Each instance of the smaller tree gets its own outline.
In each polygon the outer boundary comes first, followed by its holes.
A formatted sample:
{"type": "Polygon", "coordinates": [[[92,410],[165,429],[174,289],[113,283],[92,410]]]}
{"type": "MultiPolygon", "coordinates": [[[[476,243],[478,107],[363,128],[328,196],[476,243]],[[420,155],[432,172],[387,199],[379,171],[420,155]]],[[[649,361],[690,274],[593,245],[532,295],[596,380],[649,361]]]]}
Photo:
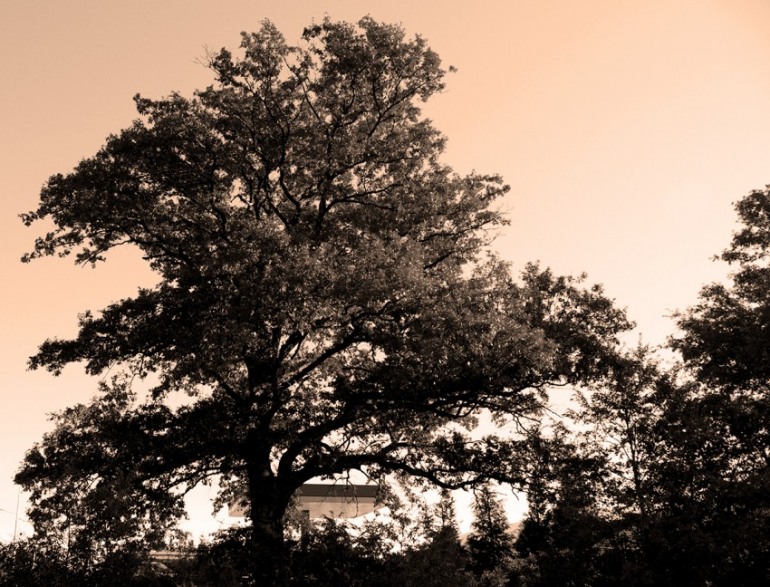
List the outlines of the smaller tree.
{"type": "MultiPolygon", "coordinates": [[[[160,405],[147,405],[136,411],[131,410],[135,397],[120,380],[114,380],[112,386],[102,383],[102,395],[87,405],[77,405],[52,416],[57,426],[29,451],[15,480],[31,492],[30,500],[33,505],[28,514],[35,530],[35,540],[52,544],[64,551],[68,565],[76,575],[99,566],[137,566],[151,548],[161,545],[166,532],[183,512],[183,490],[174,494],[154,490],[134,465],[139,449],[151,449],[150,442],[163,443],[163,438],[154,438],[146,432],[158,421],[168,416],[160,405]]],[[[135,569],[126,571],[130,576],[135,569]]]]}
{"type": "Polygon", "coordinates": [[[467,572],[468,556],[461,543],[456,520],[455,506],[450,492],[444,490],[436,507],[424,517],[424,529],[426,541],[407,550],[400,562],[399,580],[401,584],[410,587],[466,587],[472,584],[473,577],[467,572]]]}
{"type": "Polygon", "coordinates": [[[470,567],[482,586],[502,586],[507,585],[507,578],[512,566],[514,543],[507,517],[502,505],[495,495],[492,488],[488,483],[475,490],[474,513],[475,517],[472,526],[472,530],[467,540],[467,546],[471,561],[470,567]]]}
{"type": "Polygon", "coordinates": [[[580,409],[568,413],[583,431],[580,435],[582,441],[591,446],[594,451],[604,455],[607,465],[607,498],[612,501],[611,507],[618,514],[631,511],[645,525],[649,512],[649,479],[648,470],[655,459],[658,446],[654,434],[654,427],[661,411],[656,401],[656,385],[660,377],[659,371],[648,347],[640,346],[632,352],[616,358],[607,378],[592,387],[588,393],[576,393],[580,409]]]}
{"type": "Polygon", "coordinates": [[[557,425],[546,435],[541,432],[533,433],[530,442],[532,448],[528,472],[531,480],[527,493],[529,512],[516,542],[516,551],[526,564],[517,574],[519,584],[537,586],[564,585],[597,585],[599,563],[598,558],[601,554],[600,544],[607,535],[607,525],[602,515],[598,498],[605,471],[605,463],[601,455],[583,454],[571,440],[565,427],[557,425]]]}
{"type": "Polygon", "coordinates": [[[69,580],[69,575],[65,551],[57,545],[40,540],[26,538],[9,544],[0,544],[0,587],[37,587],[41,585],[66,585],[69,580]]]}

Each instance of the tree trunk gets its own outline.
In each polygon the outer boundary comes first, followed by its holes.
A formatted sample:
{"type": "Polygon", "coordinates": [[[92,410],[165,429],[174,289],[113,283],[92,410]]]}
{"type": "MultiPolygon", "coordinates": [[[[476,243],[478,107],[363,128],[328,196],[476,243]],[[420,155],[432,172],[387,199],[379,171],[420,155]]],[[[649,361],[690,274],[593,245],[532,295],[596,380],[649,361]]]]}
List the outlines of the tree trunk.
{"type": "Polygon", "coordinates": [[[251,531],[250,558],[252,564],[250,570],[254,585],[279,586],[287,584],[289,576],[288,561],[284,536],[284,517],[294,492],[293,488],[279,482],[269,467],[261,466],[249,467],[249,487],[251,531]]]}

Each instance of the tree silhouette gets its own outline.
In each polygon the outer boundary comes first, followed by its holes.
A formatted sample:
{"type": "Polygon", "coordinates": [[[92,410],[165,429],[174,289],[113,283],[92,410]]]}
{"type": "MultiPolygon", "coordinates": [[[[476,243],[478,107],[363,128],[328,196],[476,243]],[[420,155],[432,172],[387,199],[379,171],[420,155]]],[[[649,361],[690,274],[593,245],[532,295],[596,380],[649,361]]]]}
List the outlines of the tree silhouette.
{"type": "MultiPolygon", "coordinates": [[[[30,363],[57,373],[67,364],[82,361],[88,373],[120,372],[123,377],[106,393],[123,398],[119,411],[105,411],[95,433],[75,428],[64,444],[56,431],[28,454],[18,480],[37,497],[34,506],[64,504],[65,479],[92,478],[104,487],[125,482],[108,474],[106,464],[126,464],[135,508],[164,502],[160,513],[172,515],[184,489],[217,476],[227,499],[245,494],[249,510],[255,577],[278,584],[284,563],[283,518],[296,490],[307,480],[360,468],[373,478],[397,471],[449,489],[469,486],[490,478],[519,483],[521,439],[470,437],[474,414],[489,409],[503,423],[537,411],[540,391],[549,384],[591,379],[603,369],[602,354],[628,322],[597,287],[587,291],[578,282],[529,267],[519,281],[505,264],[485,252],[492,230],[505,222],[493,205],[508,189],[496,175],[458,175],[439,161],[446,140],[420,113],[418,104],[444,88],[444,68],[422,38],[407,39],[402,29],[365,18],[355,25],[326,21],[306,29],[299,46],[289,46],[269,21],[256,33],[243,35],[239,58],[225,49],[209,57],[216,83],[188,98],[175,94],[160,100],[135,98],[140,118],[69,174],[50,177],[37,209],[23,216],[26,223],[49,220],[55,228],[39,238],[27,258],[72,254],[78,264],[98,264],[117,246],[136,246],[159,278],[158,284],[96,312],[83,313],[75,339],[46,341],[30,363]],[[148,395],[133,392],[124,382],[152,374],[160,380],[148,395]],[[78,450],[92,441],[93,461],[78,458],[78,450]],[[132,433],[117,439],[109,430],[125,428],[132,433]],[[181,407],[170,399],[179,393],[188,397],[181,407]],[[68,457],[77,467],[65,471],[68,457]]],[[[58,429],[68,426],[66,414],[58,418],[58,429]]]]}

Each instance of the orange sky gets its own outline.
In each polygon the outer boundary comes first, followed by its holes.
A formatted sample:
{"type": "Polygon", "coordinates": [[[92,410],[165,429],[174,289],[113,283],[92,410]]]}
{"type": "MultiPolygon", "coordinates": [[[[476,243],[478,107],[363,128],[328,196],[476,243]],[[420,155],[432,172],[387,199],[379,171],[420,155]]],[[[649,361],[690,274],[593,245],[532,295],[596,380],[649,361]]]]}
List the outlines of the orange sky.
{"type": "Polygon", "coordinates": [[[520,265],[536,259],[562,273],[588,272],[590,281],[604,283],[609,294],[629,310],[646,342],[661,343],[673,327],[664,316],[693,302],[701,285],[724,274],[724,269],[709,259],[726,246],[735,221],[730,202],[770,182],[770,3],[763,0],[515,1],[276,1],[116,0],[4,0],[0,6],[0,77],[0,260],[4,284],[0,306],[0,437],[0,541],[12,537],[17,492],[10,480],[26,450],[48,427],[45,414],[94,395],[97,383],[72,366],[60,378],[25,371],[25,360],[46,337],[74,334],[77,313],[130,294],[153,278],[130,253],[113,256],[107,264],[93,271],[54,258],[23,266],[18,259],[29,248],[36,231],[23,228],[16,214],[33,208],[41,185],[52,173],[65,172],[101,146],[106,136],[128,124],[134,116],[132,95],[159,97],[176,90],[186,94],[211,82],[209,72],[198,63],[206,48],[237,47],[240,30],[255,30],[263,18],[271,19],[293,43],[304,26],[328,13],[333,19],[356,20],[365,14],[386,22],[401,22],[410,34],[420,33],[457,73],[449,76],[447,92],[428,103],[426,112],[450,139],[445,160],[459,171],[498,172],[513,187],[505,204],[512,221],[496,242],[500,254],[520,265]]]}

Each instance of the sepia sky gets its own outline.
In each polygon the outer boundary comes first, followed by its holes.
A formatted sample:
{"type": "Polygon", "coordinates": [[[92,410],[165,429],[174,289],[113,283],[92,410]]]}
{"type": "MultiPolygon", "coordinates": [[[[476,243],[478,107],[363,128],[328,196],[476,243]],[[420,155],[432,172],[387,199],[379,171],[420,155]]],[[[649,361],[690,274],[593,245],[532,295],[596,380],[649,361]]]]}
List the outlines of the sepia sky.
{"type": "Polygon", "coordinates": [[[710,258],[726,246],[735,224],[731,202],[770,181],[770,4],[765,0],[555,0],[503,0],[471,2],[455,0],[322,1],[83,0],[0,0],[0,261],[3,282],[0,309],[0,542],[12,538],[18,493],[11,480],[25,452],[50,426],[46,414],[92,397],[97,381],[71,366],[59,377],[26,370],[26,360],[45,338],[73,336],[78,312],[98,308],[153,283],[153,276],[130,250],[115,254],[98,269],[73,267],[69,260],[47,259],[25,266],[18,260],[43,228],[26,229],[17,214],[35,207],[40,188],[50,174],[69,171],[82,158],[95,154],[107,135],[128,125],[134,117],[132,97],[136,92],[155,99],[176,90],[187,95],[213,80],[201,61],[207,49],[237,48],[240,30],[256,30],[264,17],[273,21],[291,44],[298,41],[304,26],[324,18],[354,21],[367,14],[380,21],[401,23],[409,34],[423,35],[445,63],[459,69],[447,78],[447,90],[427,104],[424,111],[449,138],[445,160],[459,172],[500,172],[512,189],[504,204],[511,221],[495,241],[498,252],[518,268],[535,259],[561,273],[588,273],[589,281],[603,283],[609,295],[626,308],[646,343],[659,344],[672,332],[671,312],[694,302],[701,285],[725,275],[725,269],[710,258]]]}

